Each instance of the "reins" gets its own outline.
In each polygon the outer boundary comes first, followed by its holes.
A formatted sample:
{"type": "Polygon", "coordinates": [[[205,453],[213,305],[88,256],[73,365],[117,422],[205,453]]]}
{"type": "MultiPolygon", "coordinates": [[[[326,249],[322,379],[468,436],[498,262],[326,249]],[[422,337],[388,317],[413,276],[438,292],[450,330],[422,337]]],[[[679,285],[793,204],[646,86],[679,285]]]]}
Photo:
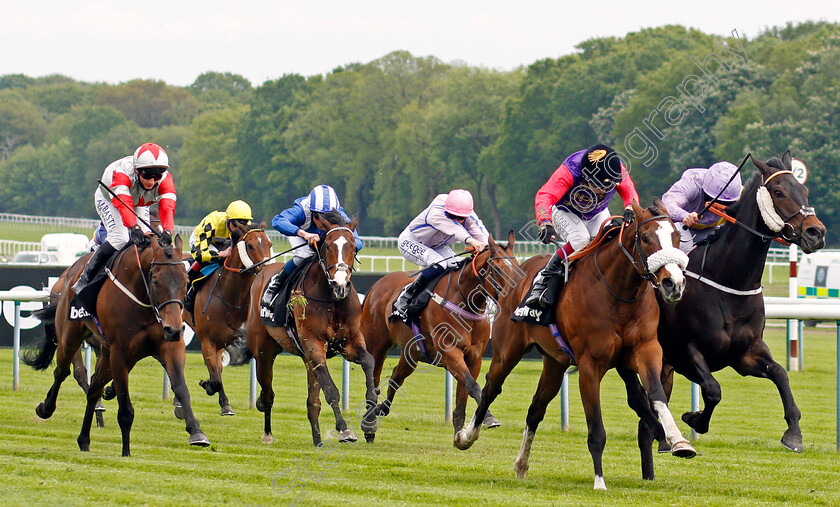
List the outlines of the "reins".
{"type": "MultiPolygon", "coordinates": [[[[152,308],[158,323],[162,322],[160,311],[163,307],[169,304],[176,303],[183,307],[183,301],[179,299],[170,299],[155,306],[147,279],[140,260],[138,247],[134,245],[135,258],[143,281],[149,303],[143,303],[132,293],[130,289],[120,282],[110,269],[105,268],[105,272],[114,285],[135,303],[144,308],[152,308]]],[[[151,270],[156,265],[182,265],[181,261],[163,262],[158,262],[152,259],[150,263],[150,270],[148,276],[151,277],[151,270]]],[[[124,250],[115,263],[115,266],[126,252],[124,250]]]]}

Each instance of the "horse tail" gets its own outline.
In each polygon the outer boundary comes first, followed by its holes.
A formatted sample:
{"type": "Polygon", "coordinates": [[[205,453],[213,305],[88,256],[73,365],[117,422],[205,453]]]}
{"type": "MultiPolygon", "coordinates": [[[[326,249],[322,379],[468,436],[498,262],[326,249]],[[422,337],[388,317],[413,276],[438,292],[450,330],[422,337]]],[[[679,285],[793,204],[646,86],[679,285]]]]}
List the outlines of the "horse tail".
{"type": "Polygon", "coordinates": [[[21,352],[21,360],[26,364],[36,370],[44,370],[49,367],[57,349],[57,336],[55,326],[55,317],[58,304],[53,303],[39,310],[33,312],[32,315],[39,319],[44,323],[45,335],[43,342],[30,349],[21,352]]]}

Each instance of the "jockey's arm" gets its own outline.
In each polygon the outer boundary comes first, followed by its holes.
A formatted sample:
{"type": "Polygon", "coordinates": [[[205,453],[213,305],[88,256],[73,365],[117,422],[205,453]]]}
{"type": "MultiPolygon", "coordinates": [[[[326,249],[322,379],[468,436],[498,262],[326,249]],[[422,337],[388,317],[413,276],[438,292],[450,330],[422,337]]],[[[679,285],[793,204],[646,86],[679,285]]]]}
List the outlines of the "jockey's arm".
{"type": "Polygon", "coordinates": [[[571,173],[565,164],[561,164],[554,172],[549,179],[538,191],[535,197],[535,205],[536,219],[538,224],[551,223],[551,209],[574,185],[574,179],[571,173]]]}

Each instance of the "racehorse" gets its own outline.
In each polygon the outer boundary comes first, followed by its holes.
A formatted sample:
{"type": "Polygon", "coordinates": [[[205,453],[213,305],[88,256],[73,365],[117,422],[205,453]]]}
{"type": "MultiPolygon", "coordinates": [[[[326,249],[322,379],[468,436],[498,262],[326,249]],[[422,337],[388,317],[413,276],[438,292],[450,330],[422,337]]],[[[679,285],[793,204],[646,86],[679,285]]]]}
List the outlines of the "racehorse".
{"type": "Polygon", "coordinates": [[[235,415],[224,390],[221,377],[222,371],[222,352],[239,336],[244,337],[244,327],[247,317],[250,299],[249,289],[256,275],[267,264],[259,264],[271,257],[271,241],[264,231],[263,223],[244,232],[237,228],[233,228],[231,255],[225,259],[223,265],[212,274],[198,290],[195,296],[194,323],[193,316],[187,311],[183,312],[184,319],[194,330],[201,343],[202,353],[210,376],[209,380],[201,380],[199,384],[209,396],[218,393],[221,415],[235,415]]]}
{"type": "MultiPolygon", "coordinates": [[[[458,382],[453,422],[455,432],[463,427],[468,393],[477,403],[482,392],[475,379],[480,372],[483,354],[490,337],[490,326],[486,319],[485,310],[488,298],[496,300],[514,286],[523,275],[513,254],[514,234],[510,230],[507,245],[499,245],[490,236],[488,248],[481,252],[474,252],[471,262],[464,262],[457,270],[451,271],[438,281],[433,289],[435,295],[419,316],[417,325],[419,335],[402,321],[389,320],[393,303],[410,279],[408,273],[400,271],[390,273],[377,281],[366,296],[362,311],[362,330],[368,350],[375,359],[374,381],[379,387],[384,362],[390,349],[396,345],[400,351],[400,357],[388,383],[387,399],[377,406],[377,416],[384,416],[389,413],[395,394],[405,380],[417,367],[421,359],[446,368],[458,382]]],[[[498,426],[498,421],[489,414],[483,423],[489,427],[498,426]]]]}
{"type": "Polygon", "coordinates": [[[256,407],[265,414],[263,443],[272,443],[271,416],[274,394],[272,385],[274,360],[284,350],[302,358],[306,367],[308,386],[307,409],[314,445],[322,443],[318,420],[321,406],[319,394],[322,388],[327,402],[334,411],[339,442],[356,442],[356,437],[341,414],[339,392],[327,368],[325,360],[339,353],[349,361],[360,364],[366,377],[366,408],[361,427],[368,442],[374,441],[376,421],[373,415],[376,399],[373,377],[374,359],[367,351],[360,327],[361,304],[351,279],[355,257],[355,243],[353,232],[357,224],[356,218],[348,224],[340,215],[325,214],[312,217],[316,227],[325,232],[316,251],[318,260],[304,267],[305,272],[302,278],[295,284],[288,307],[293,316],[296,340],[281,326],[265,326],[260,318],[260,301],[264,289],[272,276],[284,268],[282,263],[272,264],[257,275],[251,286],[250,305],[246,327],[246,335],[249,349],[256,360],[257,379],[261,388],[256,407]]]}
{"type": "Polygon", "coordinates": [[[662,351],[657,340],[658,306],[651,285],[655,285],[669,302],[679,300],[685,283],[682,271],[686,257],[677,250],[679,236],[661,201],[655,198],[653,207],[642,209],[634,201],[633,208],[636,218],[631,224],[623,223],[618,239],[600,242],[603,232],[585,252],[581,252],[567,282],[561,290],[555,308],[557,336],[547,327],[531,323],[511,321],[514,312],[529,290],[530,282],[547,263],[548,256],[534,257],[523,263],[526,279],[500,301],[499,313],[493,325],[493,358],[478,408],[470,423],[456,434],[454,445],[460,449],[467,449],[478,439],[481,422],[488,407],[500,393],[504,380],[529,348],[537,346],[543,356],[543,370],[527,416],[522,445],[514,467],[517,477],[524,478],[529,467],[530,450],[537,427],[544,417],[547,405],[559,392],[564,373],[571,364],[578,364],[580,390],[588,427],[588,447],[594,463],[594,489],[606,489],[602,468],[602,457],[606,436],[600,410],[600,382],[609,368],[616,367],[630,392],[640,376],[646,398],[643,403],[631,403],[631,407],[653,427],[660,425],[674,455],[689,458],[695,456],[695,450],[681,434],[670,412],[661,382],[662,351]]]}
{"type": "MultiPolygon", "coordinates": [[[[808,190],[792,176],[792,155],[787,150],[781,158],[771,158],[765,163],[750,157],[758,171],[747,182],[738,202],[726,208],[725,212],[738,222],[725,225],[718,240],[699,245],[689,255],[688,283],[683,299],[676,305],[660,304],[659,340],[663,349],[666,365],[665,388],[670,396],[674,370],[700,386],[704,403],[702,411],[683,413],[682,420],[699,433],[707,433],[712,412],[721,399],[721,388],[711,373],[730,366],[741,375],[768,378],[775,384],[780,394],[788,427],[781,440],[784,447],[796,452],[803,450],[799,410],[794,401],[785,369],[775,362],[762,337],[765,324],[765,309],[760,283],[771,240],[778,237],[800,246],[805,254],[824,248],[826,229],[808,203],[808,190]]],[[[640,426],[640,448],[651,453],[651,435],[640,426]]],[[[650,463],[650,479],[654,475],[650,463]]]]}
{"type": "Polygon", "coordinates": [[[185,348],[181,313],[187,280],[186,272],[180,258],[182,241],[177,236],[174,248],[153,238],[144,250],[132,245],[118,253],[97,298],[96,307],[97,319],[69,320],[70,302],[75,294],[70,287],[84,269],[84,260],[79,260],[67,270],[65,288],[56,301],[35,314],[46,323],[47,332],[54,330],[55,336],[47,336],[47,342],[55,342],[60,352],[55,372],[55,380],[44,401],[35,411],[42,419],[51,416],[60,384],[69,372],[69,363],[84,338],[92,334],[102,347],[87,394],[87,404],[81,431],[77,440],[81,451],[89,451],[90,430],[94,408],[106,384],[112,380],[119,405],[117,417],[122,432],[122,456],[130,456],[130,430],[135,416],[128,390],[128,374],[138,360],[150,356],[155,357],[166,369],[176,396],[183,406],[190,445],[205,445],[209,443],[191,409],[189,392],[184,379],[185,348]]]}

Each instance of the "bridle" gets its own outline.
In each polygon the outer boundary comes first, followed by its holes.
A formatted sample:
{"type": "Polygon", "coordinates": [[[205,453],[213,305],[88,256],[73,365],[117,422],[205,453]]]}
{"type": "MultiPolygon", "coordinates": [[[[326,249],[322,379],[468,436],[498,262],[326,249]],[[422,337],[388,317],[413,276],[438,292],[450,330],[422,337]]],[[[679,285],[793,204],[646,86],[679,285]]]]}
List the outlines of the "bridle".
{"type": "Polygon", "coordinates": [[[251,229],[242,236],[236,244],[236,249],[239,255],[239,259],[243,266],[242,268],[233,268],[228,265],[228,261],[232,258],[229,255],[224,261],[223,266],[225,270],[240,274],[244,274],[253,271],[253,274],[257,274],[262,269],[265,259],[256,262],[247,254],[247,245],[245,241],[248,235],[254,232],[263,232],[265,229],[251,229]]]}
{"type": "MultiPolygon", "coordinates": [[[[156,304],[150,288],[150,283],[154,266],[183,266],[182,261],[161,261],[151,260],[148,275],[144,270],[139,255],[139,248],[134,244],[134,251],[137,262],[145,288],[147,297],[150,303],[145,303],[141,301],[123,284],[118,279],[107,267],[105,272],[118,289],[119,289],[138,305],[145,308],[152,308],[158,323],[163,323],[160,314],[161,309],[166,305],[176,303],[180,305],[183,310],[183,300],[174,298],[156,304]]],[[[120,254],[120,258],[124,255],[125,251],[120,254]]]]}
{"type": "MultiPolygon", "coordinates": [[[[504,287],[497,281],[497,277],[503,280],[507,278],[500,267],[495,265],[493,261],[504,261],[507,265],[510,262],[506,259],[515,259],[515,256],[493,256],[492,248],[488,245],[487,249],[488,255],[487,264],[487,268],[483,274],[480,274],[476,266],[476,262],[479,256],[482,252],[474,252],[470,263],[473,274],[487,294],[487,289],[486,284],[489,282],[494,292],[494,299],[498,299],[499,295],[505,292],[504,287]]],[[[465,270],[464,268],[459,271],[458,284],[458,290],[463,301],[469,301],[468,297],[463,294],[461,279],[465,270]]]]}
{"type": "MultiPolygon", "coordinates": [[[[339,270],[347,272],[348,285],[350,282],[351,273],[356,270],[355,266],[349,265],[339,256],[339,261],[331,265],[327,263],[325,250],[327,246],[327,238],[332,232],[339,231],[346,231],[350,232],[352,237],[353,230],[344,226],[339,226],[326,231],[320,246],[316,250],[318,257],[318,262],[331,288],[337,283],[329,273],[330,269],[335,268],[337,274],[339,270]]],[[[335,298],[326,300],[317,298],[304,294],[305,298],[320,302],[332,302],[340,299],[335,298]]],[[[354,252],[355,250],[355,242],[354,244],[354,252]]]]}

